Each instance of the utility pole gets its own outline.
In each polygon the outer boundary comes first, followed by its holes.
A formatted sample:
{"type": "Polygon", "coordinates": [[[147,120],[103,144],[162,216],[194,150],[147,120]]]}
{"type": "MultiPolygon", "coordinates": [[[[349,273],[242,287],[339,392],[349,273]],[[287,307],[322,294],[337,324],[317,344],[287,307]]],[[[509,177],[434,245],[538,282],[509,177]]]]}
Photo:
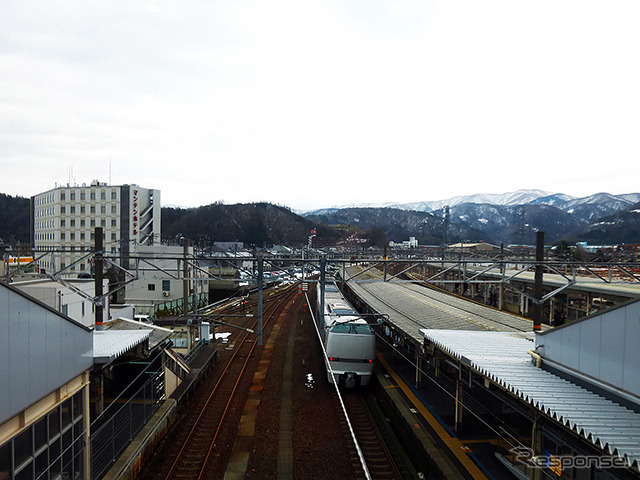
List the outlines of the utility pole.
{"type": "Polygon", "coordinates": [[[188,264],[187,259],[188,255],[189,239],[182,237],[183,249],[183,314],[186,315],[189,311],[189,285],[188,264]]]}
{"type": "Polygon", "coordinates": [[[96,227],[94,233],[95,237],[94,242],[95,249],[94,264],[95,272],[94,276],[95,286],[95,303],[94,307],[95,315],[95,327],[97,331],[103,331],[103,313],[104,309],[103,286],[103,256],[104,252],[103,231],[102,227],[96,227]]]}
{"type": "Polygon", "coordinates": [[[262,347],[263,335],[263,286],[264,264],[264,260],[262,256],[260,256],[257,261],[258,273],[257,283],[258,287],[258,327],[259,331],[258,336],[258,345],[262,347]]]}
{"type": "Polygon", "coordinates": [[[544,231],[538,231],[536,241],[536,257],[534,293],[535,300],[533,319],[534,319],[533,328],[534,332],[538,332],[541,330],[542,316],[542,305],[541,301],[543,294],[543,279],[544,243],[544,231]]]}
{"type": "Polygon", "coordinates": [[[319,318],[318,321],[318,328],[324,328],[324,311],[325,299],[326,277],[326,255],[323,254],[320,260],[320,298],[319,300],[320,310],[318,313],[319,318]]]}

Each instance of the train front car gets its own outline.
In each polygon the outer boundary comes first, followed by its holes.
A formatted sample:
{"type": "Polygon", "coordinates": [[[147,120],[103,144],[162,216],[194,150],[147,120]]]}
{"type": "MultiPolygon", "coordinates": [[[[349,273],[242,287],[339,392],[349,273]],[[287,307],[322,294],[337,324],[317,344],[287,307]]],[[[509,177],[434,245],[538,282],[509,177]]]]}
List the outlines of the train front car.
{"type": "Polygon", "coordinates": [[[328,378],[330,382],[337,381],[341,385],[349,387],[365,386],[369,384],[373,371],[376,345],[374,333],[365,320],[359,317],[338,317],[328,329],[325,347],[329,364],[333,375],[328,371],[328,378]]]}
{"type": "Polygon", "coordinates": [[[327,374],[329,382],[336,382],[347,387],[365,386],[369,384],[374,366],[376,345],[375,334],[368,324],[351,306],[342,295],[336,285],[328,284],[325,289],[325,296],[323,328],[322,337],[327,356],[327,374]]]}

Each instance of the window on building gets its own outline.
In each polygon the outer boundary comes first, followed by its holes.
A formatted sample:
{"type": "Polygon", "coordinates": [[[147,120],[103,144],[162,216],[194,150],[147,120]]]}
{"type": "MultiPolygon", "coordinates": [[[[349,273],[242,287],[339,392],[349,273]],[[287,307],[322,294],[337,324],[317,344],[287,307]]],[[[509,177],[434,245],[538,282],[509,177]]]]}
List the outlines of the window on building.
{"type": "Polygon", "coordinates": [[[155,291],[155,284],[148,284],[148,291],[155,291]]]}
{"type": "Polygon", "coordinates": [[[75,192],[71,192],[70,195],[70,200],[75,201],[75,192]]]}
{"type": "Polygon", "coordinates": [[[170,291],[170,280],[162,280],[162,291],[170,291]]]}
{"type": "Polygon", "coordinates": [[[111,193],[111,198],[112,200],[116,200],[117,199],[117,195],[115,190],[112,190],[111,193]]]}
{"type": "Polygon", "coordinates": [[[93,190],[90,194],[90,198],[91,200],[95,200],[96,198],[95,193],[93,190]]]}
{"type": "Polygon", "coordinates": [[[85,214],[85,207],[84,205],[80,207],[80,212],[81,214],[85,214]]]}
{"type": "Polygon", "coordinates": [[[188,347],[188,343],[187,334],[188,333],[180,331],[178,332],[174,332],[170,339],[172,342],[174,347],[179,348],[186,348],[188,347]]]}
{"type": "Polygon", "coordinates": [[[60,196],[60,200],[63,201],[65,201],[66,198],[64,197],[66,197],[65,192],[61,192],[60,196]]]}
{"type": "Polygon", "coordinates": [[[93,214],[97,213],[96,212],[96,210],[95,205],[91,205],[90,209],[90,213],[93,214]]]}
{"type": "Polygon", "coordinates": [[[80,200],[84,201],[85,199],[85,192],[81,192],[80,195],[80,200]]]}
{"type": "Polygon", "coordinates": [[[103,189],[101,192],[101,198],[102,200],[106,200],[106,193],[103,189]]]}
{"type": "Polygon", "coordinates": [[[0,448],[0,471],[6,474],[8,478],[78,478],[82,475],[83,449],[82,437],[84,434],[82,426],[83,420],[82,415],[77,416],[65,415],[64,410],[70,408],[72,404],[78,408],[82,408],[82,394],[78,393],[26,428],[23,432],[0,448]]]}
{"type": "Polygon", "coordinates": [[[75,206],[71,206],[70,208],[70,212],[71,214],[75,214],[76,208],[75,210],[75,206]]]}
{"type": "Polygon", "coordinates": [[[105,214],[106,212],[106,205],[101,205],[101,214],[105,214]]]}
{"type": "Polygon", "coordinates": [[[85,220],[84,218],[80,220],[80,226],[83,227],[85,226],[85,220]]]}
{"type": "Polygon", "coordinates": [[[71,219],[70,221],[70,225],[71,227],[75,227],[75,219],[71,219]]]}
{"type": "Polygon", "coordinates": [[[60,208],[61,214],[65,214],[66,212],[66,208],[65,206],[61,206],[60,208]]]}

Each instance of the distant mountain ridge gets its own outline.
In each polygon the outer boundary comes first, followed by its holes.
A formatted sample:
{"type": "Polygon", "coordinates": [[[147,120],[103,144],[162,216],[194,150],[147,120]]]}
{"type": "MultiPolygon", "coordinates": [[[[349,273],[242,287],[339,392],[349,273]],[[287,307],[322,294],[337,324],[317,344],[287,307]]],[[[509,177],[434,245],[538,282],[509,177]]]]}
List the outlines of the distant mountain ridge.
{"type": "Polygon", "coordinates": [[[560,193],[551,193],[540,190],[522,190],[503,194],[481,194],[455,197],[445,200],[404,204],[386,204],[381,207],[335,207],[302,214],[307,218],[330,225],[335,224],[357,225],[361,228],[379,227],[394,241],[402,241],[414,235],[422,245],[439,241],[451,242],[463,240],[510,244],[515,243],[534,244],[537,230],[545,231],[547,243],[560,240],[617,243],[640,243],[640,216],[638,208],[640,193],[617,195],[598,193],[584,198],[576,198],[560,193]],[[384,215],[371,213],[376,211],[385,211],[384,215]],[[381,218],[385,218],[384,225],[380,224],[381,218]],[[421,214],[422,218],[416,218],[415,214],[421,214]],[[448,211],[448,221],[444,221],[448,211]]]}
{"type": "Polygon", "coordinates": [[[485,193],[452,197],[447,199],[431,201],[423,201],[406,203],[388,202],[380,204],[351,204],[301,212],[302,216],[331,213],[341,209],[358,208],[393,208],[403,210],[430,212],[441,209],[447,206],[451,207],[466,203],[510,206],[517,205],[542,204],[554,206],[566,211],[576,205],[591,204],[601,204],[605,202],[621,202],[619,209],[640,202],[640,193],[633,193],[614,195],[604,192],[580,198],[561,193],[555,193],[534,189],[526,189],[499,194],[489,194],[485,193]]]}
{"type": "MultiPolygon", "coordinates": [[[[388,203],[383,206],[348,208],[333,207],[299,215],[288,208],[265,203],[225,205],[220,203],[196,208],[162,208],[162,237],[168,241],[182,235],[204,246],[215,241],[238,241],[258,246],[272,244],[305,245],[312,228],[318,231],[313,245],[332,245],[353,238],[360,242],[364,239],[371,245],[385,245],[387,240],[402,241],[414,236],[423,245],[464,241],[512,244],[516,243],[535,244],[536,231],[545,231],[545,241],[551,243],[562,240],[571,243],[585,241],[592,245],[629,243],[640,244],[640,193],[613,195],[604,192],[581,198],[538,190],[524,190],[502,194],[483,194],[453,197],[446,200],[400,204],[388,203]]],[[[0,194],[0,246],[29,243],[30,199],[0,194]]]]}

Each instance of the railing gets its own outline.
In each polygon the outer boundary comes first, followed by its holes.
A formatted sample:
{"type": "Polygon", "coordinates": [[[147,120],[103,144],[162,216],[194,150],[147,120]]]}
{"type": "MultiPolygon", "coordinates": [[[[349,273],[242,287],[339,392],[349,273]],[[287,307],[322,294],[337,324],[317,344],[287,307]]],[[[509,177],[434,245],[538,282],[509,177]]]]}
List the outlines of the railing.
{"type": "Polygon", "coordinates": [[[155,373],[142,387],[107,420],[95,430],[91,432],[91,479],[98,480],[107,472],[114,462],[127,447],[136,435],[159,408],[164,397],[164,384],[163,371],[155,373]]]}
{"type": "Polygon", "coordinates": [[[183,360],[188,364],[186,365],[190,365],[193,360],[195,356],[206,343],[203,339],[199,340],[189,352],[188,354],[182,355],[183,360]]]}

